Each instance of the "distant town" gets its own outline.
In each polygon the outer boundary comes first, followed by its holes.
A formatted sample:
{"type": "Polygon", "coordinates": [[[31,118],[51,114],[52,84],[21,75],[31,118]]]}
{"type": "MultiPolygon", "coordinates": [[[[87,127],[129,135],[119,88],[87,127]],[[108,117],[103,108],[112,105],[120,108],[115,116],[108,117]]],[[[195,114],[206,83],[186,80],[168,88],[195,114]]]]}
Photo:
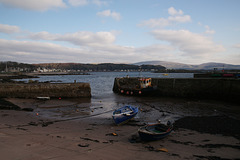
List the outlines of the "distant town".
{"type": "Polygon", "coordinates": [[[9,61],[5,62],[0,62],[0,74],[13,73],[27,73],[50,74],[55,74],[59,73],[66,74],[86,74],[89,72],[140,72],[138,71],[144,72],[167,73],[198,73],[215,72],[213,73],[220,72],[228,72],[239,73],[240,71],[240,65],[233,65],[218,63],[208,63],[197,65],[189,65],[177,63],[169,63],[163,62],[165,63],[156,64],[156,60],[152,65],[150,60],[149,63],[151,64],[143,64],[139,63],[133,64],[122,64],[106,63],[94,64],[72,63],[50,63],[30,64],[9,61]]]}
{"type": "Polygon", "coordinates": [[[164,71],[167,69],[166,68],[160,65],[142,65],[120,64],[107,63],[97,64],[91,64],[71,63],[54,63],[34,64],[29,64],[14,62],[9,61],[7,62],[0,62],[0,72],[3,73],[7,73],[28,72],[46,73],[63,72],[67,73],[88,72],[117,72],[121,71],[123,72],[130,71],[128,72],[141,71],[149,71],[153,72],[160,71],[164,71]]]}

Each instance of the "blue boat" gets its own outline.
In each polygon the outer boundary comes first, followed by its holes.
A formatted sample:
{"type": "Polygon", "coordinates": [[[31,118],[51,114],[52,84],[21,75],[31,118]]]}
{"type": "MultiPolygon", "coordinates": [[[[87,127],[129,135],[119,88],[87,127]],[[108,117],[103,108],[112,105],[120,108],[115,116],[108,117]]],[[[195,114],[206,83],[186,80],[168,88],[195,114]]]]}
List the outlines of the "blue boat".
{"type": "Polygon", "coordinates": [[[113,112],[113,117],[112,115],[114,122],[118,125],[120,125],[126,123],[137,115],[138,111],[138,107],[129,106],[126,106],[122,107],[118,109],[113,112]]]}
{"type": "Polygon", "coordinates": [[[146,141],[152,141],[162,139],[169,135],[173,129],[173,126],[169,121],[167,125],[159,123],[153,124],[149,124],[145,126],[140,128],[138,131],[139,135],[141,139],[141,140],[146,141]]]}

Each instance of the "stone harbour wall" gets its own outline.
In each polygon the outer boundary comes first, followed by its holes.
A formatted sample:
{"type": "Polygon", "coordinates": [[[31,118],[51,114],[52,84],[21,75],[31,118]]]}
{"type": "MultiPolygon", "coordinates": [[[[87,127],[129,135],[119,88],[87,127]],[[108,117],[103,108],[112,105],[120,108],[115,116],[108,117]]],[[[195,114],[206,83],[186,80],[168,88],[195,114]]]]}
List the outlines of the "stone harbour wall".
{"type": "Polygon", "coordinates": [[[30,83],[26,84],[4,83],[0,85],[0,97],[3,98],[28,98],[47,97],[56,98],[61,97],[70,98],[87,97],[91,97],[91,91],[90,84],[88,83],[30,83]]]}
{"type": "MultiPolygon", "coordinates": [[[[152,85],[156,87],[156,92],[155,90],[153,96],[159,96],[180,97],[192,98],[201,99],[218,99],[222,100],[239,101],[240,93],[240,79],[222,79],[202,78],[152,78],[152,85]]],[[[124,78],[125,83],[127,84],[123,84],[119,83],[120,78],[115,78],[115,80],[113,90],[115,92],[119,92],[119,88],[120,88],[124,85],[128,84],[128,81],[132,81],[134,79],[132,78],[124,78]]],[[[130,82],[129,82],[130,85],[132,83],[130,82]]],[[[121,81],[123,81],[122,79],[121,77],[121,81]]]]}
{"type": "Polygon", "coordinates": [[[206,79],[196,78],[180,79],[182,78],[175,79],[171,79],[153,78],[152,83],[157,86],[157,94],[163,96],[184,97],[197,98],[202,99],[200,98],[213,99],[233,100],[235,101],[239,100],[240,94],[240,80],[238,79],[206,79]]]}

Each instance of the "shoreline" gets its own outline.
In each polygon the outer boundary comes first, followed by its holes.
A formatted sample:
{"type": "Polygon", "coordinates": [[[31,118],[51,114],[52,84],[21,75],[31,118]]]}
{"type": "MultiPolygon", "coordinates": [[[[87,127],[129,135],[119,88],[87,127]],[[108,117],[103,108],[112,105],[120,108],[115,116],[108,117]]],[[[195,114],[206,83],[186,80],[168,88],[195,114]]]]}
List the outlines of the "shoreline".
{"type": "Polygon", "coordinates": [[[104,110],[101,106],[103,102],[98,102],[98,104],[91,104],[90,108],[85,106],[90,102],[84,101],[75,102],[66,100],[51,100],[46,102],[33,99],[6,99],[21,108],[25,107],[34,108],[32,112],[9,110],[0,110],[0,126],[1,148],[0,153],[4,159],[54,159],[58,160],[70,158],[75,159],[151,159],[159,158],[166,159],[209,159],[213,158],[218,159],[238,159],[240,156],[240,140],[234,134],[230,135],[221,134],[217,125],[213,133],[202,130],[210,120],[214,124],[221,122],[225,120],[224,124],[232,124],[233,120],[238,125],[239,120],[230,118],[212,117],[208,119],[210,117],[193,117],[183,118],[175,122],[175,129],[169,136],[162,140],[149,142],[145,142],[139,141],[137,131],[140,125],[145,125],[141,121],[142,117],[147,116],[150,112],[141,112],[139,117],[127,124],[120,126],[116,126],[111,118],[112,110],[104,110]],[[44,117],[49,112],[44,112],[44,107],[57,110],[56,106],[70,106],[72,105],[79,105],[78,112],[71,113],[72,117],[44,117]],[[200,126],[196,128],[191,128],[197,124],[200,126]]]}

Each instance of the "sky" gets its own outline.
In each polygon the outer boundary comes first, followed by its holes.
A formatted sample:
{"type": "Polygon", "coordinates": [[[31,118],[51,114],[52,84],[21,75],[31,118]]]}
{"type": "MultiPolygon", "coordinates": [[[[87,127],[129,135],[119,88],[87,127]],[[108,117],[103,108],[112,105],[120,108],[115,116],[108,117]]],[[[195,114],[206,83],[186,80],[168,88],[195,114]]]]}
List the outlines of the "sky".
{"type": "Polygon", "coordinates": [[[192,64],[198,64],[214,62],[240,65],[240,0],[0,0],[0,61],[12,61],[24,63],[130,63],[134,63],[144,61],[165,61],[192,64]]]}

